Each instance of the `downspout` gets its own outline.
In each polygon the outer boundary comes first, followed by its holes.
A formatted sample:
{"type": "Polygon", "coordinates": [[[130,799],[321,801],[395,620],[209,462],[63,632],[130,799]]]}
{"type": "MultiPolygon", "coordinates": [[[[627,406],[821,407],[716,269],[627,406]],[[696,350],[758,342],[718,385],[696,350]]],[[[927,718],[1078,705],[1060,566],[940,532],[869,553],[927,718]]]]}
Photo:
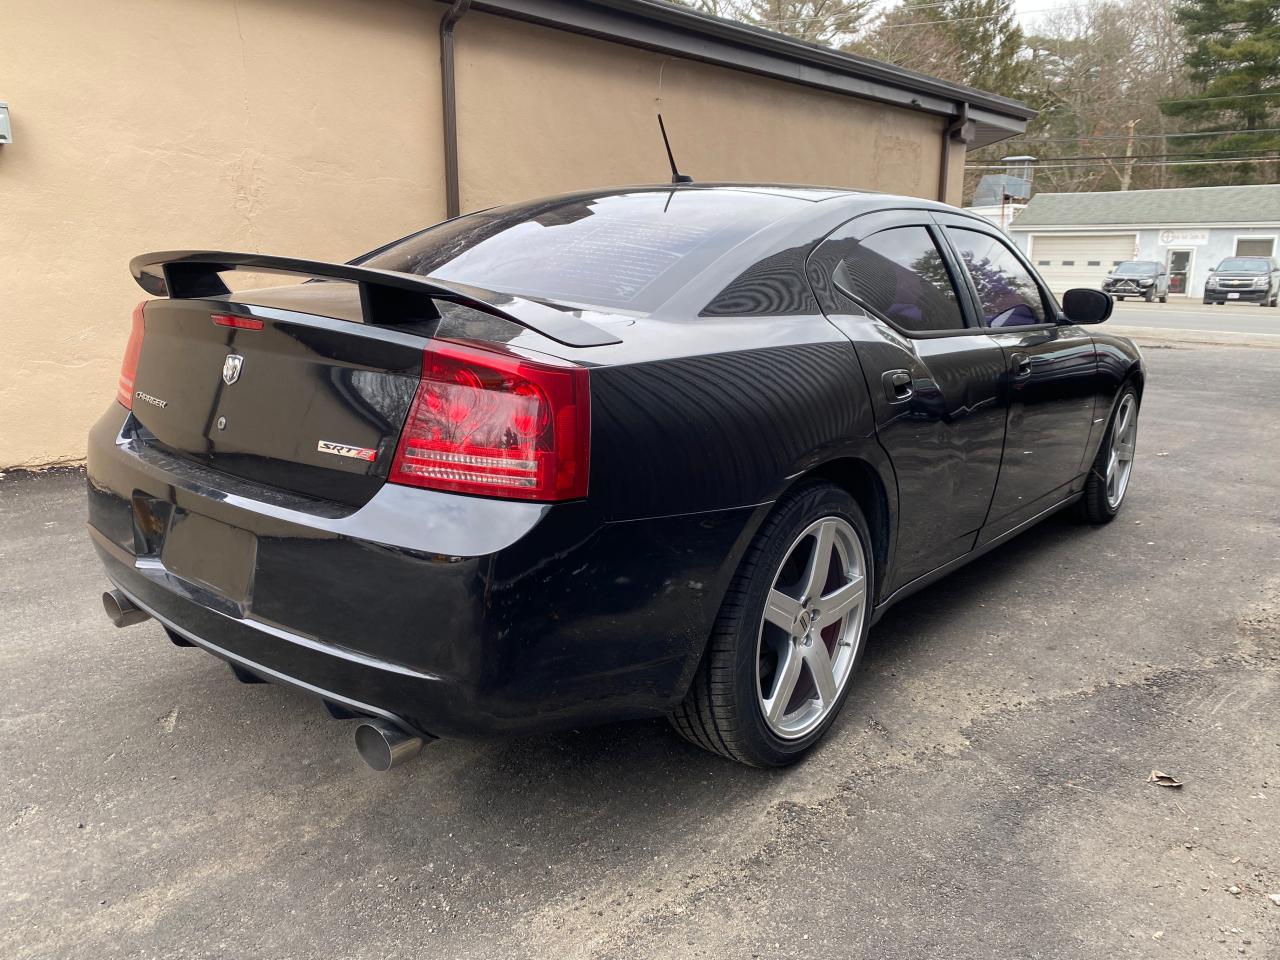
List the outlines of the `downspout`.
{"type": "Polygon", "coordinates": [[[952,142],[968,143],[971,138],[970,132],[966,129],[969,122],[969,106],[967,102],[959,103],[959,111],[957,116],[945,130],[942,144],[938,191],[938,199],[942,202],[947,202],[947,191],[951,149],[952,142]]]}
{"type": "Polygon", "coordinates": [[[447,218],[458,217],[460,212],[459,157],[458,145],[454,45],[454,27],[469,9],[471,0],[456,0],[443,17],[440,24],[440,49],[443,132],[447,218]]]}

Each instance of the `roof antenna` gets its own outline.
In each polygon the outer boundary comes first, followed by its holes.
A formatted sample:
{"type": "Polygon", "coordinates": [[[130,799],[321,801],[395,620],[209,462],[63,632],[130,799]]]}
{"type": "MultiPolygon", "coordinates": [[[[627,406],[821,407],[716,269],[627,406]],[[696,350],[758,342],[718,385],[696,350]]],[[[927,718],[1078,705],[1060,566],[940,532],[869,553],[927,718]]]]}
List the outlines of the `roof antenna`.
{"type": "Polygon", "coordinates": [[[661,113],[658,113],[658,120],[661,133],[668,157],[672,173],[671,184],[690,183],[694,182],[691,176],[679,173],[672,151],[661,113]]]}

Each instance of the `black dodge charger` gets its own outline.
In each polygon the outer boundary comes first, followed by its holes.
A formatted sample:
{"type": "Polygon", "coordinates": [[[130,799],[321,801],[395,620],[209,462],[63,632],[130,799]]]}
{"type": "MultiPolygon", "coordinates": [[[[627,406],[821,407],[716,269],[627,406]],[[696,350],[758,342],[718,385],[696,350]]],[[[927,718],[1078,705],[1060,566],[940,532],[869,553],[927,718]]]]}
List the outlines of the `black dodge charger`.
{"type": "Polygon", "coordinates": [[[989,223],[935,202],[843,190],[780,186],[684,184],[587,192],[495,208],[441,223],[343,265],[237,253],[185,251],[138,256],[131,269],[151,298],[135,309],[116,401],[91,431],[88,456],[90,533],[113,586],[103,601],[118,626],[155,618],[176,645],[201,647],[228,662],[241,681],[289,683],[317,695],[336,717],[358,718],[356,744],[371,766],[391,767],[435,737],[486,737],[661,715],[697,745],[752,765],[782,765],[796,760],[828,730],[848,692],[870,626],[889,606],[1063,507],[1104,523],[1121,508],[1132,470],[1144,368],[1132,343],[1089,327],[1107,318],[1112,300],[1098,290],[1070,290],[1059,305],[1024,257],[989,223]],[[231,292],[232,272],[291,275],[288,284],[231,292]]]}

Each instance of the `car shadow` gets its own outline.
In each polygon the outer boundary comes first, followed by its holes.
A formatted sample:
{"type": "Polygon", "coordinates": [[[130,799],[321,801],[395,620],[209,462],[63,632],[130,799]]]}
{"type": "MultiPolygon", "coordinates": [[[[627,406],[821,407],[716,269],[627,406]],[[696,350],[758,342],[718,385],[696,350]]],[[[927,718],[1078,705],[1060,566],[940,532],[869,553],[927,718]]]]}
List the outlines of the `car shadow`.
{"type": "MultiPolygon", "coordinates": [[[[306,694],[284,687],[236,688],[222,666],[210,660],[196,675],[189,695],[199,699],[204,723],[191,734],[211,753],[221,730],[231,742],[253,729],[273,730],[283,744],[237,743],[232,763],[252,765],[252,777],[236,769],[236,782],[259,781],[253,789],[290,797],[291,817],[333,823],[335,848],[356,838],[398,860],[401,848],[451,860],[455,845],[470,842],[469,863],[501,869],[509,857],[511,882],[532,881],[549,871],[570,870],[579,858],[597,859],[599,871],[639,870],[687,845],[701,827],[732,816],[754,824],[779,802],[801,797],[831,777],[851,776],[849,765],[873,759],[883,745],[865,737],[866,709],[848,709],[810,760],[786,772],[750,769],[706,753],[685,742],[662,720],[636,721],[530,737],[484,742],[442,741],[428,745],[420,758],[382,775],[363,768],[351,747],[351,724],[320,720],[320,707],[306,694]],[[396,816],[389,811],[413,811],[413,816],[396,816]]],[[[856,683],[895,684],[892,665],[918,651],[929,623],[956,615],[972,605],[1004,596],[1032,568],[1043,570],[1056,554],[1078,557],[1089,530],[1064,519],[1052,519],[901,604],[875,627],[856,683]]]]}

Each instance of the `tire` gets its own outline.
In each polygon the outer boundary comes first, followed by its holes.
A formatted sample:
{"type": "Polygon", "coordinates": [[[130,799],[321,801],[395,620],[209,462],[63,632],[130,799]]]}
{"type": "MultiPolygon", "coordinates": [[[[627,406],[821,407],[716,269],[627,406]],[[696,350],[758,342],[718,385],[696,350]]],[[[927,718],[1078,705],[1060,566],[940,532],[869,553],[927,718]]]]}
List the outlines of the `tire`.
{"type": "Polygon", "coordinates": [[[1164,304],[1168,302],[1168,296],[1167,294],[1160,297],[1159,300],[1160,303],[1164,304]]]}
{"type": "Polygon", "coordinates": [[[753,767],[781,767],[796,762],[821,739],[835,719],[852,685],[868,632],[875,585],[875,569],[868,526],[854,499],[845,490],[825,482],[806,482],[780,500],[751,543],[727,591],[702,660],[686,696],[670,718],[675,729],[698,747],[753,767]],[[816,604],[790,600],[798,615],[794,618],[773,599],[766,619],[766,601],[792,591],[804,597],[803,584],[822,541],[815,529],[831,531],[828,541],[839,545],[829,552],[825,581],[814,593],[834,604],[857,593],[857,581],[850,576],[856,546],[861,571],[862,601],[844,616],[818,628],[821,611],[816,604]],[[816,656],[821,643],[833,690],[826,703],[808,657],[816,656]],[[780,707],[771,718],[766,716],[766,686],[780,707]],[[792,677],[783,701],[778,699],[786,676],[792,677]],[[775,622],[781,618],[793,624],[788,631],[775,622]],[[800,574],[792,588],[791,570],[800,574]],[[797,637],[802,622],[809,632],[797,637]],[[809,554],[801,553],[812,542],[809,554]]]}
{"type": "Polygon", "coordinates": [[[1122,302],[1125,300],[1125,296],[1115,296],[1115,300],[1122,302]]]}
{"type": "Polygon", "coordinates": [[[1150,303],[1154,302],[1155,298],[1154,289],[1144,296],[1145,302],[1150,303]]]}
{"type": "Polygon", "coordinates": [[[1079,503],[1079,511],[1082,519],[1094,524],[1108,524],[1121,510],[1131,477],[1137,437],[1137,423],[1140,406],[1137,388],[1132,382],[1127,382],[1121,389],[1116,405],[1094,461],[1087,476],[1083,495],[1079,503]],[[1127,409],[1130,419],[1126,421],[1128,436],[1128,460],[1117,463],[1115,469],[1119,470],[1122,463],[1128,463],[1121,476],[1115,477],[1119,489],[1112,489],[1111,459],[1117,427],[1122,416],[1127,409]]]}

